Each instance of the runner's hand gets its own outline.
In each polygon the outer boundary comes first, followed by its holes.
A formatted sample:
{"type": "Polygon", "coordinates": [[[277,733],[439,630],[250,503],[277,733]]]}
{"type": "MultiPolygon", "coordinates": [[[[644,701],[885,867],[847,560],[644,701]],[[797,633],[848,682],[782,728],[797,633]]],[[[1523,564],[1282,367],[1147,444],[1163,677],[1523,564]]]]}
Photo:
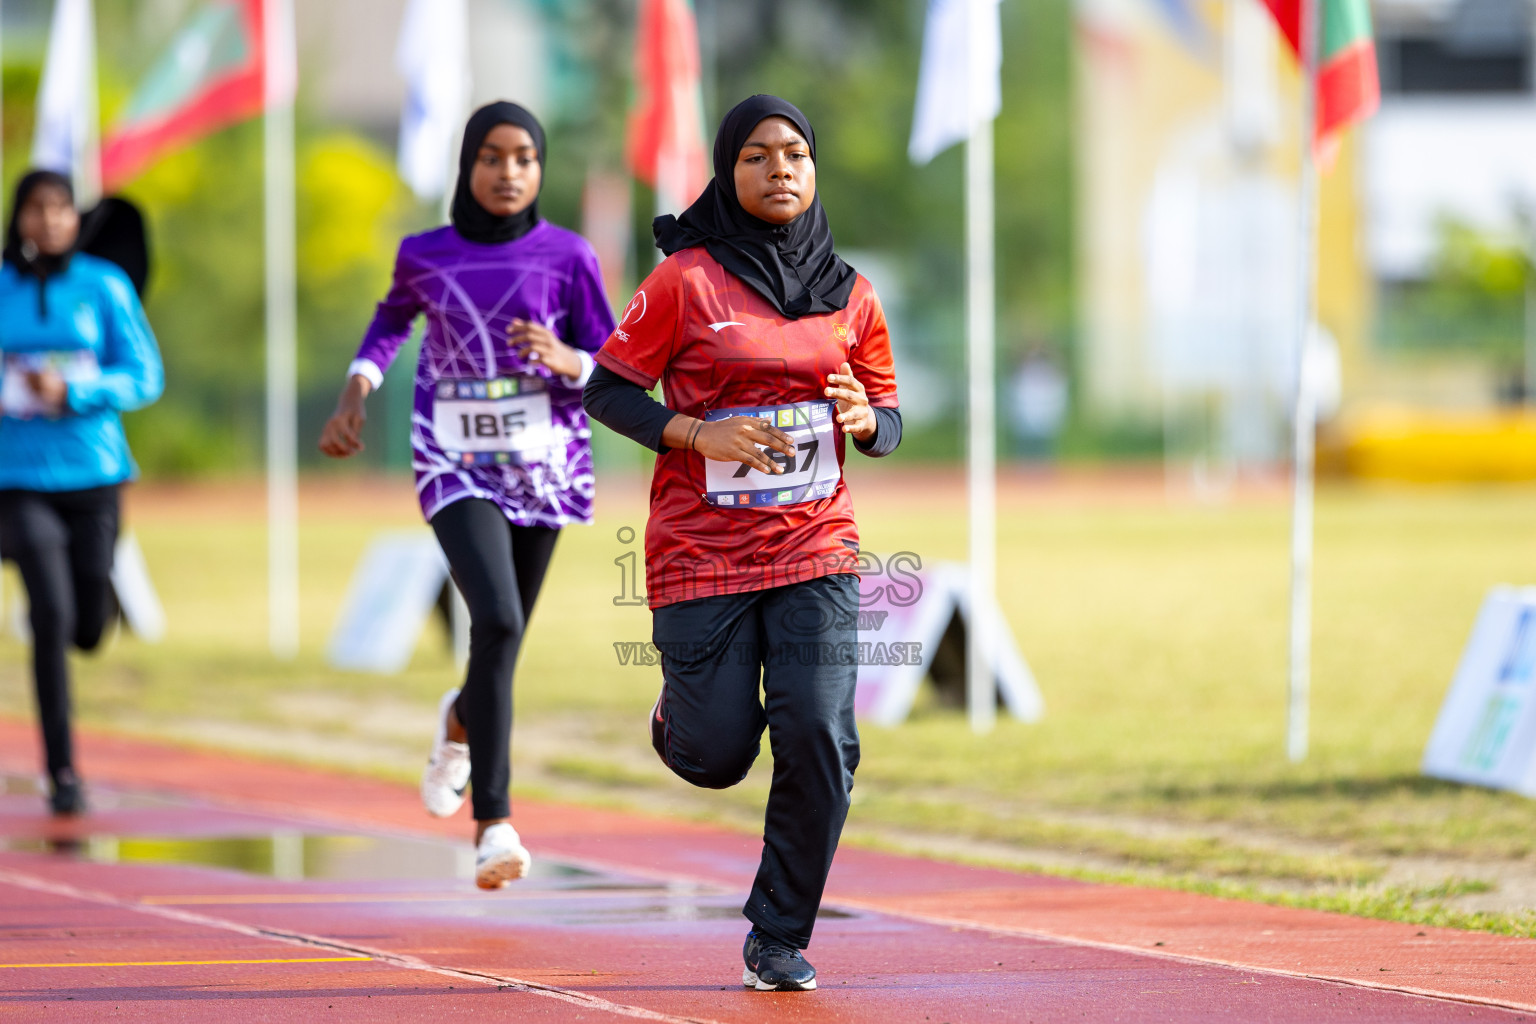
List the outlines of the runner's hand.
{"type": "Polygon", "coordinates": [[[324,426],[319,442],[319,448],[322,453],[333,458],[346,458],[365,449],[361,438],[361,431],[366,420],[365,400],[372,387],[369,381],[362,376],[354,375],[349,380],[339,397],[337,407],[324,426]]]}
{"type": "Polygon", "coordinates": [[[46,409],[50,415],[57,415],[65,409],[68,396],[68,385],[57,371],[50,369],[36,371],[30,371],[25,374],[27,385],[46,409]]]}
{"type": "Polygon", "coordinates": [[[853,375],[851,365],[845,361],[840,368],[840,372],[827,376],[831,385],[824,390],[826,396],[837,400],[837,419],[845,433],[853,435],[856,440],[867,443],[876,435],[878,425],[863,386],[853,375]]]}
{"type": "Polygon", "coordinates": [[[576,350],[564,344],[548,327],[533,321],[513,319],[507,328],[508,342],[525,359],[536,362],[542,362],[554,372],[568,378],[578,378],[582,371],[582,364],[576,350]]]}
{"type": "Polygon", "coordinates": [[[762,419],[744,416],[737,416],[722,420],[706,422],[696,428],[689,426],[693,448],[706,458],[726,462],[739,462],[768,474],[781,474],[784,466],[770,457],[763,445],[790,457],[796,454],[795,444],[785,432],[762,419]]]}

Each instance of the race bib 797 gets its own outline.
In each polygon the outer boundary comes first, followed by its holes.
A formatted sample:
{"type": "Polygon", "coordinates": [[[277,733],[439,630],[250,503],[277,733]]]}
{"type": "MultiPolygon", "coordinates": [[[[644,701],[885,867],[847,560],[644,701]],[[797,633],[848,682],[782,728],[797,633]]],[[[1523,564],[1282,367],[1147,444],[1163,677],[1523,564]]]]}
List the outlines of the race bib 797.
{"type": "Polygon", "coordinates": [[[788,456],[774,449],[763,448],[764,455],[784,468],[783,474],[767,474],[741,463],[706,460],[706,501],[722,508],[775,507],[822,499],[833,494],[840,479],[840,467],[836,455],[835,442],[837,427],[834,415],[835,403],[828,400],[784,405],[714,410],[707,413],[704,420],[711,422],[744,415],[765,420],[789,435],[796,451],[788,456]]]}

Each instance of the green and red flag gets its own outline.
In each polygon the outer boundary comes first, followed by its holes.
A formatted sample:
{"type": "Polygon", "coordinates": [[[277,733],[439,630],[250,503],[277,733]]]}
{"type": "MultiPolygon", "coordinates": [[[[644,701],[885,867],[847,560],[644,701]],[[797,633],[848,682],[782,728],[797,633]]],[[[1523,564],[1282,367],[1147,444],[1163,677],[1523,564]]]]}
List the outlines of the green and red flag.
{"type": "MultiPolygon", "coordinates": [[[[1368,0],[1316,0],[1323,21],[1319,40],[1316,97],[1315,147],[1325,151],[1330,148],[1338,133],[1349,125],[1370,116],[1378,107],[1380,98],[1377,59],[1372,32],[1368,0]]],[[[1294,53],[1300,54],[1301,0],[1264,0],[1294,53]]]]}
{"type": "Polygon", "coordinates": [[[103,186],[109,191],[119,187],[165,155],[219,129],[261,114],[265,106],[263,0],[210,0],[199,7],[137,87],[125,111],[103,141],[101,154],[103,186]]]}

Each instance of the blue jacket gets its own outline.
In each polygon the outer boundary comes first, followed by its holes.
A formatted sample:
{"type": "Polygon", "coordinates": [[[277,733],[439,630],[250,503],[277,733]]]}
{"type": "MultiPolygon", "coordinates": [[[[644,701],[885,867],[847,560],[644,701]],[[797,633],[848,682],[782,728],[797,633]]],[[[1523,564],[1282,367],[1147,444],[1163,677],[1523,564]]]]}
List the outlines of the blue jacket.
{"type": "Polygon", "coordinates": [[[163,391],[163,372],[157,344],[129,279],[116,265],[91,255],[75,254],[64,272],[47,280],[47,318],[40,315],[38,278],[21,274],[8,262],[0,266],[0,488],[52,492],[78,490],[120,483],[138,475],[118,415],[153,403],[163,391]],[[67,409],[57,416],[33,415],[20,400],[29,395],[18,373],[43,366],[58,368],[68,382],[67,409]]]}

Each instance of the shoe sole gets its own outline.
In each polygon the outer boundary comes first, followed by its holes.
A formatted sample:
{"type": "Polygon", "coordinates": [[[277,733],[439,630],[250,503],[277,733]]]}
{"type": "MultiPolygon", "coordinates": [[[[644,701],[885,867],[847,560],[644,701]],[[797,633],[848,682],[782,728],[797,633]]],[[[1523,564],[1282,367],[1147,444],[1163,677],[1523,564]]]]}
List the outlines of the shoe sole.
{"type": "Polygon", "coordinates": [[[803,984],[789,982],[776,986],[767,984],[761,981],[755,972],[748,968],[744,968],[743,978],[742,982],[744,987],[752,988],[758,991],[813,991],[817,987],[815,977],[803,984]]]}
{"type": "Polygon", "coordinates": [[[531,866],[531,857],[525,849],[518,851],[509,851],[476,867],[476,883],[479,888],[486,890],[498,889],[526,876],[531,866]]]}

